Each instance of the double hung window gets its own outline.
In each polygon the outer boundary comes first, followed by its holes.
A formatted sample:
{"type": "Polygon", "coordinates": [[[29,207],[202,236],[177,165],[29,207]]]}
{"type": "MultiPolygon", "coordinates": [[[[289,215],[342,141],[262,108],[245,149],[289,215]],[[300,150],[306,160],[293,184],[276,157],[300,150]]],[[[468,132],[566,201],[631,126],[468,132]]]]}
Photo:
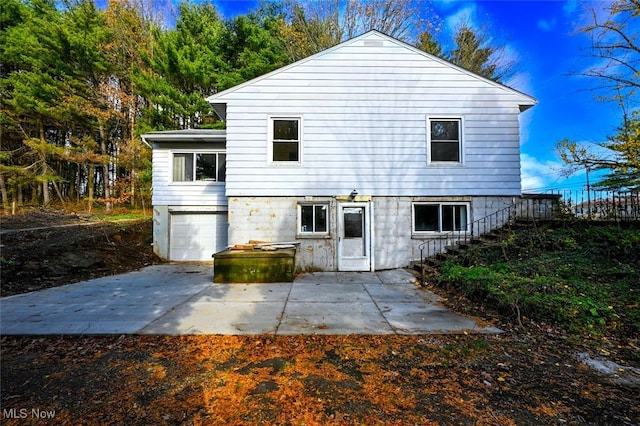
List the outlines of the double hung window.
{"type": "Polygon", "coordinates": [[[297,117],[279,117],[270,119],[270,162],[286,164],[289,163],[301,163],[301,118],[297,117]]]}
{"type": "Polygon", "coordinates": [[[457,118],[438,118],[438,119],[428,119],[429,135],[429,163],[462,163],[462,141],[461,137],[462,131],[461,119],[457,118]]]}

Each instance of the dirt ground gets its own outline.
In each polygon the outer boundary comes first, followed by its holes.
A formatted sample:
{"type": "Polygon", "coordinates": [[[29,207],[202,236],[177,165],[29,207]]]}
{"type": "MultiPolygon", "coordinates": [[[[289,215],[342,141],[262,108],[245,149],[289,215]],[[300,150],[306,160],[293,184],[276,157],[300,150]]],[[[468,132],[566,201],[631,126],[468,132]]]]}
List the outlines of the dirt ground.
{"type": "Polygon", "coordinates": [[[136,270],[160,261],[152,253],[152,223],[150,218],[146,220],[133,220],[111,221],[97,220],[90,217],[38,209],[14,216],[0,216],[0,255],[1,277],[0,296],[5,296],[52,287],[98,277],[136,270]]]}
{"type": "MultiPolygon", "coordinates": [[[[514,325],[514,321],[470,305],[463,299],[442,293],[451,308],[476,315],[505,330],[502,335],[414,336],[6,336],[0,337],[0,420],[3,425],[44,424],[170,424],[203,425],[214,424],[351,425],[370,424],[413,425],[538,425],[543,424],[640,425],[640,371],[637,341],[617,341],[603,337],[576,337],[542,324],[514,325]],[[587,365],[586,358],[594,365],[614,367],[605,374],[587,365]]],[[[2,296],[144,267],[156,261],[151,253],[151,221],[88,224],[80,217],[41,211],[24,218],[2,219],[2,296]],[[13,232],[6,231],[36,226],[47,229],[13,232]],[[53,224],[74,225],[52,228],[53,224]]]]}

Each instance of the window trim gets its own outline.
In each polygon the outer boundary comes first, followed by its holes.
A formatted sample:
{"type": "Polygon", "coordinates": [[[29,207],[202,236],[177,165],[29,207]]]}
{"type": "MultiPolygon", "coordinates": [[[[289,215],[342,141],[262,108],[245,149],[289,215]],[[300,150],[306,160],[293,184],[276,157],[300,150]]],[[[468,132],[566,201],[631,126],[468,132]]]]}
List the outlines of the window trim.
{"type": "Polygon", "coordinates": [[[296,234],[297,238],[330,238],[330,229],[331,221],[330,217],[331,213],[330,203],[327,201],[319,201],[317,202],[301,202],[297,203],[297,211],[296,230],[296,234]],[[322,232],[306,231],[302,231],[302,206],[310,206],[314,207],[314,216],[315,214],[315,206],[322,206],[326,207],[326,231],[322,232]]]}
{"type": "Polygon", "coordinates": [[[471,211],[470,202],[450,201],[413,201],[411,207],[411,227],[412,236],[416,237],[427,236],[445,235],[453,232],[458,233],[470,234],[470,227],[471,211]],[[442,231],[442,206],[465,206],[466,208],[467,221],[466,226],[466,230],[452,230],[442,231]],[[432,206],[434,205],[438,206],[438,231],[416,231],[415,214],[415,205],[428,205],[432,206]]]}
{"type": "Polygon", "coordinates": [[[427,165],[432,166],[461,166],[465,164],[465,150],[464,133],[465,125],[463,116],[449,115],[445,116],[438,115],[436,116],[426,116],[426,137],[427,141],[426,145],[427,151],[427,165]],[[432,121],[458,121],[458,133],[459,157],[459,161],[433,161],[431,157],[432,153],[431,126],[432,121]]]}
{"type": "Polygon", "coordinates": [[[271,166],[284,167],[297,167],[302,166],[303,162],[303,117],[300,115],[270,115],[268,118],[267,133],[267,164],[271,166]],[[294,120],[298,121],[298,161],[273,161],[274,129],[274,122],[277,120],[294,120]]]}
{"type": "Polygon", "coordinates": [[[218,176],[216,176],[216,180],[196,180],[196,163],[196,154],[216,154],[216,167],[219,163],[219,154],[225,154],[225,163],[227,154],[226,150],[216,149],[199,149],[195,150],[191,149],[176,149],[170,150],[169,175],[169,185],[225,185],[226,181],[226,165],[225,168],[225,180],[223,181],[218,180],[218,176]],[[194,180],[188,181],[178,181],[174,180],[174,162],[176,154],[193,154],[193,176],[194,180]]]}

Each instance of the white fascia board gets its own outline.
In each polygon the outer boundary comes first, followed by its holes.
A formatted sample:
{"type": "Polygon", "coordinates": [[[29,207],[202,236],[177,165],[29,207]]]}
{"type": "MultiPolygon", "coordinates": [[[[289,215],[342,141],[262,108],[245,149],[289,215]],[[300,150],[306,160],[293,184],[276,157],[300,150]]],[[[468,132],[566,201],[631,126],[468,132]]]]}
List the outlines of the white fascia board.
{"type": "Polygon", "coordinates": [[[141,135],[142,140],[146,142],[156,143],[169,142],[196,142],[205,143],[226,142],[226,131],[222,130],[213,130],[202,129],[198,130],[170,131],[151,132],[141,135]]]}

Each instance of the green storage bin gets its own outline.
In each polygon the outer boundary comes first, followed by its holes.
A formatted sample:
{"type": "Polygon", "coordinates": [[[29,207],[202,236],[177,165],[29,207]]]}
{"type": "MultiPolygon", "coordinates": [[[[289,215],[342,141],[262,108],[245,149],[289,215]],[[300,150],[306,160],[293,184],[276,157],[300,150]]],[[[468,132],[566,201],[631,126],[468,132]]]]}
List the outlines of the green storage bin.
{"type": "Polygon", "coordinates": [[[285,282],[293,282],[295,267],[295,248],[289,249],[280,249],[272,251],[254,250],[227,250],[214,254],[214,283],[262,283],[285,282]]]}

